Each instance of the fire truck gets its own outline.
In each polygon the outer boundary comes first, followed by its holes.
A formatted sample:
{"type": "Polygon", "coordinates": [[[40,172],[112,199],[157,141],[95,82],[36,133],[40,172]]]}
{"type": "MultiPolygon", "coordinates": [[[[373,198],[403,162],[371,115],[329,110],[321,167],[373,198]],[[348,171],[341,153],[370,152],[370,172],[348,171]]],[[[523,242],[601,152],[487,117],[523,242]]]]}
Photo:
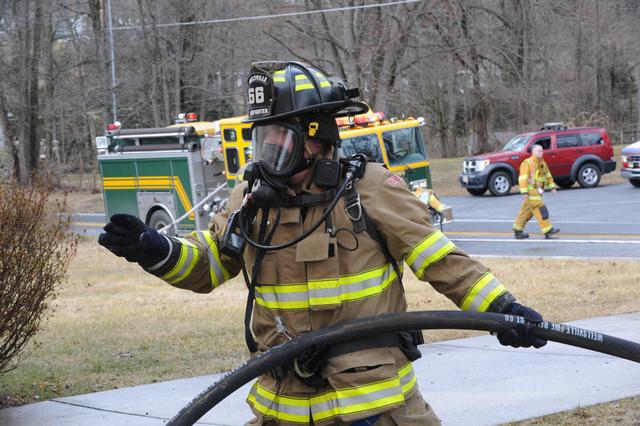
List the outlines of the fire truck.
{"type": "MultiPolygon", "coordinates": [[[[103,192],[106,214],[127,213],[137,215],[150,226],[172,233],[185,233],[195,229],[206,229],[210,217],[225,206],[229,190],[241,181],[244,166],[251,161],[251,124],[243,122],[244,116],[226,118],[214,122],[198,121],[194,113],[182,115],[177,123],[166,128],[136,129],[123,129],[116,124],[109,125],[105,135],[96,139],[99,166],[103,182],[103,192]]],[[[366,155],[373,161],[384,163],[389,170],[404,177],[414,194],[424,202],[434,224],[446,224],[453,220],[451,208],[440,201],[431,189],[431,176],[423,136],[424,119],[418,118],[386,119],[383,113],[370,113],[337,119],[342,141],[339,155],[348,156],[358,153],[366,155]]]]}
{"type": "Polygon", "coordinates": [[[172,234],[188,232],[195,229],[206,229],[211,215],[224,207],[228,195],[225,182],[224,164],[220,147],[220,135],[218,123],[197,121],[197,115],[190,113],[180,115],[175,124],[165,128],[122,129],[119,123],[110,124],[104,136],[96,138],[98,162],[103,184],[103,196],[107,218],[115,213],[126,213],[136,215],[151,227],[164,230],[172,234]]]}

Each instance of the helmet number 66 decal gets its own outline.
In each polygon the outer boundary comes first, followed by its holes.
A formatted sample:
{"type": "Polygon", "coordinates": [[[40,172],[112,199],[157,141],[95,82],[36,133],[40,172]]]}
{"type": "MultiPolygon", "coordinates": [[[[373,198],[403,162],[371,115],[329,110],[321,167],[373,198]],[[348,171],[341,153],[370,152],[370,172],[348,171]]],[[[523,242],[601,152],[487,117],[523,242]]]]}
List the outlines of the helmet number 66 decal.
{"type": "Polygon", "coordinates": [[[260,104],[264,103],[264,87],[262,86],[258,86],[256,87],[250,87],[248,90],[248,103],[251,104],[260,104]]]}
{"type": "Polygon", "coordinates": [[[266,116],[270,113],[273,100],[273,82],[270,76],[263,74],[251,74],[248,80],[247,101],[249,109],[249,117],[257,117],[266,116]]]}

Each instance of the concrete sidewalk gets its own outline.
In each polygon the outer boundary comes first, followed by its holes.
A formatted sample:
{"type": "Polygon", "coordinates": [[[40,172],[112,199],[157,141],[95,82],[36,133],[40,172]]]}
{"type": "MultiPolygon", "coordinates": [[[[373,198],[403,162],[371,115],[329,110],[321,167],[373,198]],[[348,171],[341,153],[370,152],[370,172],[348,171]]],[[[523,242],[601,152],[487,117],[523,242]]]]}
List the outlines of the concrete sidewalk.
{"type": "MultiPolygon", "coordinates": [[[[477,337],[436,343],[421,346],[423,357],[414,364],[421,390],[445,425],[490,425],[530,418],[623,398],[640,395],[640,364],[551,342],[541,350],[504,348],[498,344],[494,336],[477,337]]],[[[162,425],[205,388],[216,381],[221,375],[212,375],[63,398],[19,407],[0,410],[0,425],[32,426],[49,425],[162,425]]],[[[576,321],[569,324],[633,341],[640,342],[640,313],[576,321]]],[[[216,425],[243,425],[252,415],[244,401],[250,385],[245,385],[210,412],[197,424],[216,425]]]]}

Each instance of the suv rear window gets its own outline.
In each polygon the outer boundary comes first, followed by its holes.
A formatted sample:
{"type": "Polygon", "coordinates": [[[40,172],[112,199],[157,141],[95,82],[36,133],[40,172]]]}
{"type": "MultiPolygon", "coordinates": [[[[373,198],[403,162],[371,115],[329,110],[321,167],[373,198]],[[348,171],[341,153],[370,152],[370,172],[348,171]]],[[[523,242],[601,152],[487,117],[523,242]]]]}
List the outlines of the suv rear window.
{"type": "Polygon", "coordinates": [[[576,147],[580,145],[580,140],[579,135],[575,134],[563,134],[561,135],[556,135],[556,143],[558,148],[576,147]]]}
{"type": "Polygon", "coordinates": [[[582,146],[603,145],[604,141],[600,132],[590,132],[586,133],[581,133],[582,146]]]}

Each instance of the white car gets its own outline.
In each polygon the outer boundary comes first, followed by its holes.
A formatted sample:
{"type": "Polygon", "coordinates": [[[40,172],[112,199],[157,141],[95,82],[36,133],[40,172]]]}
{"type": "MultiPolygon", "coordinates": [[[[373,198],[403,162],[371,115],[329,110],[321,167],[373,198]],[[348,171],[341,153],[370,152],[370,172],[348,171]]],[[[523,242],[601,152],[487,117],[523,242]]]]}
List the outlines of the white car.
{"type": "Polygon", "coordinates": [[[624,148],[621,153],[621,160],[622,164],[621,175],[624,179],[629,179],[630,183],[635,187],[640,187],[640,141],[638,141],[624,148]]]}

